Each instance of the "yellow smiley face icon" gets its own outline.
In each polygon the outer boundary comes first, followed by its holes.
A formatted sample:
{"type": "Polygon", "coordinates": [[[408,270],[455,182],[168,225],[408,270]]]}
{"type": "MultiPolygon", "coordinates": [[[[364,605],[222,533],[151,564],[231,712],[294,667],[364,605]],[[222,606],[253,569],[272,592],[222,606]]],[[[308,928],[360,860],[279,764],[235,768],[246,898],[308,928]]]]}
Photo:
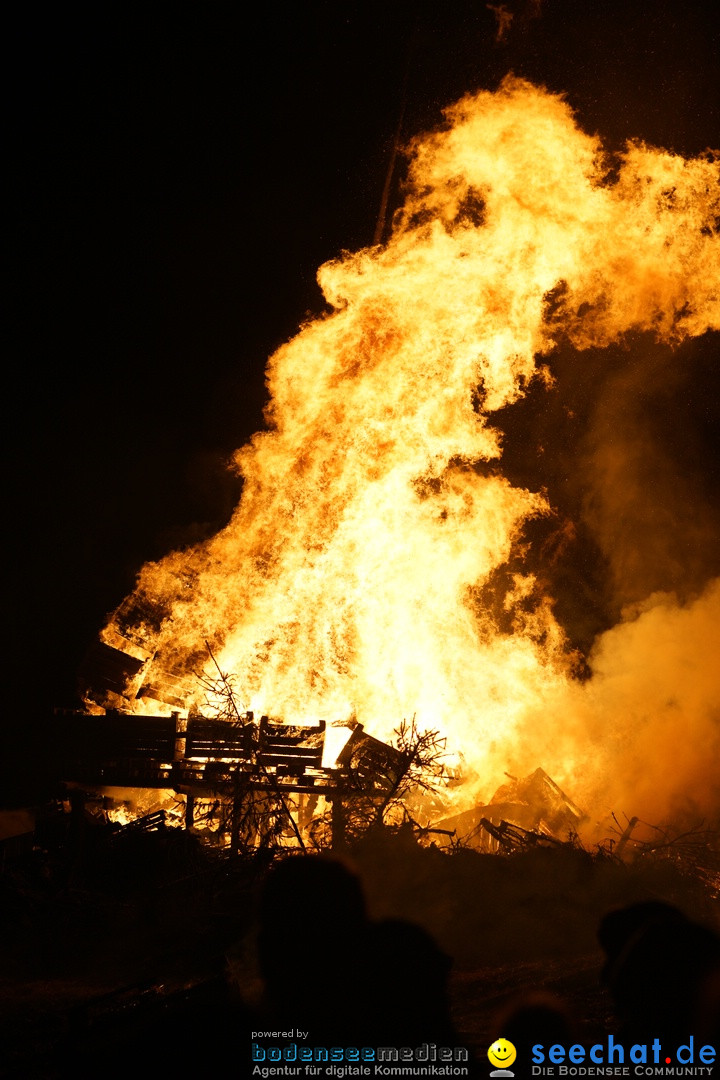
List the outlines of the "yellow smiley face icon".
{"type": "Polygon", "coordinates": [[[517,1054],[515,1046],[510,1042],[503,1038],[499,1038],[490,1047],[488,1051],[488,1058],[491,1064],[499,1068],[505,1068],[512,1065],[516,1058],[517,1054]]]}

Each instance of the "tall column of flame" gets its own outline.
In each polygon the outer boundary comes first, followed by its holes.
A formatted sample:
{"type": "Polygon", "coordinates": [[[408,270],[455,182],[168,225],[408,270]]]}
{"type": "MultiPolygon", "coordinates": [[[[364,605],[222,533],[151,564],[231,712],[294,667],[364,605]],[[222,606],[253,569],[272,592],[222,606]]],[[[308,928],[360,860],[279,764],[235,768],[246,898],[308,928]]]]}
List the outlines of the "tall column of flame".
{"type": "MultiPolygon", "coordinates": [[[[720,325],[717,238],[711,227],[720,209],[717,162],[710,154],[692,161],[640,144],[629,145],[612,175],[600,141],[582,132],[564,100],[522,80],[507,79],[497,92],[468,96],[448,110],[444,127],[412,143],[407,197],[387,245],[345,255],[319,269],[319,281],[332,313],[310,322],[269,360],[267,428],[235,455],[244,483],[241,501],[229,525],[210,541],[143,567],[134,599],[163,613],[155,625],[122,626],[122,634],[152,655],[147,667],[184,675],[207,664],[206,640],[212,644],[222,670],[233,673],[240,704],[295,722],[344,719],[353,714],[375,733],[386,737],[404,716],[442,730],[483,776],[499,775],[529,718],[557,708],[573,693],[561,632],[548,603],[510,635],[496,633],[476,600],[477,588],[507,559],[526,519],[547,509],[543,493],[514,488],[500,473],[501,446],[491,413],[521,397],[531,378],[549,378],[541,365],[559,325],[578,350],[615,341],[631,329],[646,329],[670,343],[720,325]],[[551,331],[545,318],[547,293],[562,298],[551,331]]],[[[505,603],[511,608],[534,583],[518,578],[505,603]]],[[[119,625],[111,622],[104,639],[117,644],[119,625]]]]}

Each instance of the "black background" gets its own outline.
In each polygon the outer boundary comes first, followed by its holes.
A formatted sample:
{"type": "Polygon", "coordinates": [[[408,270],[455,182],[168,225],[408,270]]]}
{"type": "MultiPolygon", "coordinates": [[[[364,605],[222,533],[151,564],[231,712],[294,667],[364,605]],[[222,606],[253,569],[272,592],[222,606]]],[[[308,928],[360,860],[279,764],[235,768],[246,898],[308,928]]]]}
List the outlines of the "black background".
{"type": "MultiPolygon", "coordinates": [[[[39,741],[51,707],[74,704],[76,669],[107,614],[126,595],[142,562],[214,531],[227,519],[239,495],[239,481],[224,467],[230,453],[262,425],[265,359],[324,303],[314,279],[318,265],[342,251],[371,243],[402,100],[404,137],[438,124],[442,107],[474,88],[494,89],[509,70],[565,93],[584,127],[617,148],[633,136],[690,156],[720,143],[718,92],[718,17],[693,0],[507,3],[516,16],[504,43],[495,41],[495,16],[485,3],[466,0],[328,3],[310,0],[253,7],[221,3],[170,5],[104,3],[89,13],[76,7],[25,5],[7,33],[10,119],[8,144],[11,347],[5,368],[7,641],[4,666],[5,764],[27,752],[17,732],[39,741]]],[[[717,448],[717,374],[708,374],[708,385],[684,411],[684,424],[704,424],[707,446],[717,448]]],[[[5,800],[29,796],[19,783],[3,787],[5,800]]],[[[12,763],[15,780],[33,768],[12,763]]]]}

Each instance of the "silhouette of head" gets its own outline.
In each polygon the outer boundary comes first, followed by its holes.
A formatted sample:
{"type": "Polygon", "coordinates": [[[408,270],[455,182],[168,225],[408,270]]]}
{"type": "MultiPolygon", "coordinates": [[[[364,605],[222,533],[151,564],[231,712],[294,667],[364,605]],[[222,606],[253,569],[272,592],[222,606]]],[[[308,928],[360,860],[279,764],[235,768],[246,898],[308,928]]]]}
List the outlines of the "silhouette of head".
{"type": "Polygon", "coordinates": [[[690,920],[673,906],[654,901],[634,905],[610,913],[601,920],[598,936],[607,956],[602,975],[612,995],[618,1016],[628,1033],[639,1036],[656,1034],[686,1036],[696,1017],[701,990],[713,972],[720,968],[720,940],[712,931],[690,920]]]}

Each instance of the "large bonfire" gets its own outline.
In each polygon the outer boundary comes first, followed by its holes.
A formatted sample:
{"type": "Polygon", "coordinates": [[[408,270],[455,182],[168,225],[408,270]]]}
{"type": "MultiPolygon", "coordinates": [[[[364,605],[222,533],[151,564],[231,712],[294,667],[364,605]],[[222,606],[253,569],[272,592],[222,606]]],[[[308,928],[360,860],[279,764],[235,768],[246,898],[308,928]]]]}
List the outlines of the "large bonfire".
{"type": "Polygon", "coordinates": [[[469,95],[447,110],[444,127],[411,143],[406,198],[387,243],[340,256],[318,272],[329,311],[305,326],[269,360],[267,426],[234,456],[243,480],[242,498],[229,524],[211,540],[143,567],[134,593],[103,630],[103,640],[144,662],[121,707],[157,713],[169,679],[187,709],[200,708],[204,692],[196,676],[212,655],[233,680],[239,706],[295,723],[358,721],[385,739],[405,716],[443,732],[465,778],[463,799],[483,798],[506,770],[522,775],[541,763],[561,783],[597,808],[622,803],[631,784],[633,811],[659,815],[687,797],[703,810],[720,805],[712,758],[720,737],[720,696],[713,666],[720,654],[720,584],[715,580],[687,604],[657,593],[593,644],[589,678],[577,678],[572,651],[537,576],[521,568],[507,575],[502,628],[483,600],[483,587],[518,550],[527,521],[551,510],[545,492],[513,486],[502,470],[502,441],[492,416],[552,377],[545,364],[560,337],[571,345],[581,366],[586,349],[610,345],[640,331],[670,345],[720,327],[720,265],[716,227],[720,204],[719,162],[710,154],[691,160],[635,142],[611,160],[598,138],[581,131],[567,102],[537,86],[509,77],[497,91],[469,95]]]}

